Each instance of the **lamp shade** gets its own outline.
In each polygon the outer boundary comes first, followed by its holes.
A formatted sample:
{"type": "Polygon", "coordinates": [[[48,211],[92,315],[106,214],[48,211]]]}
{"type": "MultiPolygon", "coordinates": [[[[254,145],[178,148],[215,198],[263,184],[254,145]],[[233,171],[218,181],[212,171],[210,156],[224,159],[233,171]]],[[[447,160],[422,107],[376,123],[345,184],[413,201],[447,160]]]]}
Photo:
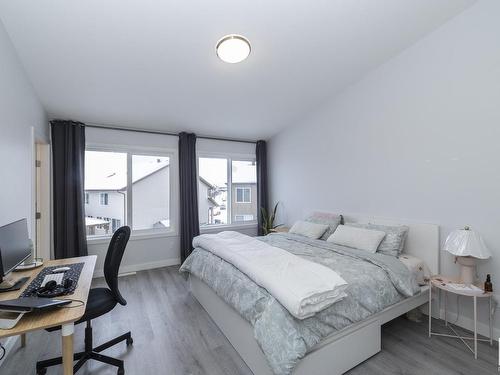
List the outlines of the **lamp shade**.
{"type": "Polygon", "coordinates": [[[445,250],[456,256],[469,256],[481,259],[487,259],[491,257],[491,252],[486,246],[481,236],[476,232],[467,228],[456,230],[450,233],[445,242],[444,249],[445,250]]]}

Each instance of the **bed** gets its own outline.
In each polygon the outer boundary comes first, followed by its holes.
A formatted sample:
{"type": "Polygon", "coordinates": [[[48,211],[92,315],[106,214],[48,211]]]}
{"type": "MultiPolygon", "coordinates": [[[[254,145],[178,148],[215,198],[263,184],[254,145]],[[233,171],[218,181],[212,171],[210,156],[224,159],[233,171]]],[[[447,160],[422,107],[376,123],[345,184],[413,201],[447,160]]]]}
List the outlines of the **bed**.
{"type": "MultiPolygon", "coordinates": [[[[205,278],[204,271],[188,273],[191,292],[209,314],[255,375],[289,374],[300,375],[341,374],[380,351],[381,347],[381,325],[405,313],[426,303],[428,287],[424,286],[410,297],[393,299],[388,306],[368,309],[376,312],[365,311],[365,301],[358,302],[359,309],[364,315],[353,318],[351,323],[347,313],[337,313],[332,309],[333,313],[338,315],[331,325],[335,327],[331,330],[329,314],[323,313],[325,321],[300,323],[291,332],[289,341],[277,335],[275,346],[282,345],[284,341],[299,342],[303,341],[309,344],[299,350],[300,360],[293,363],[293,367],[287,362],[288,358],[279,358],[281,352],[274,353],[268,346],[274,344],[272,339],[263,340],[261,336],[272,329],[272,325],[268,321],[266,326],[258,327],[263,323],[255,321],[255,311],[261,301],[258,296],[254,298],[252,309],[245,305],[245,301],[231,301],[241,297],[236,294],[225,293],[224,288],[231,288],[224,285],[215,278],[210,282],[205,278]],[[304,335],[296,339],[295,330],[304,335]],[[275,357],[270,359],[270,352],[275,357]]],[[[439,231],[437,225],[369,217],[360,215],[348,215],[345,220],[353,222],[384,224],[404,224],[410,228],[403,252],[423,259],[433,274],[438,272],[438,257],[439,231]]],[[[279,234],[269,239],[273,245],[284,246],[283,243],[304,242],[300,251],[316,245],[295,238],[291,235],[279,234]]],[[[271,311],[279,316],[282,312],[265,305],[263,315],[271,311]]],[[[232,287],[236,288],[241,277],[237,275],[232,287]]],[[[262,303],[268,303],[266,299],[262,297],[262,303]]],[[[288,319],[283,315],[280,322],[288,319]]],[[[380,289],[392,289],[386,286],[380,289]]],[[[209,272],[213,274],[216,267],[209,272]]]]}

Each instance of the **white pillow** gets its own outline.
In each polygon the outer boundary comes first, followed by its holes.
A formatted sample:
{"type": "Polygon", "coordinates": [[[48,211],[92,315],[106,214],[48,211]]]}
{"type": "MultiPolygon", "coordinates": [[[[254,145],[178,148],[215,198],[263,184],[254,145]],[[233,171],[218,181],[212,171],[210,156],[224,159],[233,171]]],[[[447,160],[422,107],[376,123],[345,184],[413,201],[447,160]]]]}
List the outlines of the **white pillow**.
{"type": "Polygon", "coordinates": [[[376,252],[379,245],[387,233],[382,231],[339,225],[335,231],[327,240],[327,242],[331,242],[340,245],[359,249],[374,253],[376,252]]]}
{"type": "Polygon", "coordinates": [[[288,232],[305,236],[309,238],[316,239],[320,238],[323,234],[328,229],[328,225],[319,224],[305,221],[297,221],[288,232]]]}

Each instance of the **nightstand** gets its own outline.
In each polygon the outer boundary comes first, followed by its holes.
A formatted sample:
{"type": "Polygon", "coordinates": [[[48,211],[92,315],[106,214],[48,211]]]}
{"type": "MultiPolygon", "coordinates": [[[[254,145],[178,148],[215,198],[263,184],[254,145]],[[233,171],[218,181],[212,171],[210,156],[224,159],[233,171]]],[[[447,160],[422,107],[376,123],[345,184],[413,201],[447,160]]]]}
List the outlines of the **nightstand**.
{"type": "Polygon", "coordinates": [[[432,276],[429,282],[429,338],[432,336],[439,336],[450,337],[460,339],[469,350],[474,354],[474,358],[477,359],[477,341],[485,341],[493,345],[492,333],[492,299],[493,293],[489,292],[484,292],[482,286],[480,291],[455,288],[449,284],[459,283],[458,279],[440,275],[432,276]],[[450,293],[461,296],[471,297],[473,300],[474,322],[474,335],[470,337],[465,337],[458,334],[453,327],[447,320],[447,300],[448,293],[450,293]],[[445,324],[454,334],[444,334],[432,332],[432,316],[431,312],[432,288],[437,288],[443,291],[445,296],[444,306],[445,310],[444,312],[445,324]],[[477,339],[477,301],[484,298],[488,299],[489,305],[489,339],[477,339]],[[474,343],[474,349],[465,341],[471,339],[474,343]]]}

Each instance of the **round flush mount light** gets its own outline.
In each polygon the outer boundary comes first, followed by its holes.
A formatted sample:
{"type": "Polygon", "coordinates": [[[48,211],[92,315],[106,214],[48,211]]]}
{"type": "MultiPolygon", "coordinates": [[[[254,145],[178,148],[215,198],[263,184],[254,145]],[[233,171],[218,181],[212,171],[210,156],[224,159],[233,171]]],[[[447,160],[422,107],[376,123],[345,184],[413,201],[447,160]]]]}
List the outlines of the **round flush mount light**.
{"type": "Polygon", "coordinates": [[[223,61],[227,63],[238,63],[244,60],[250,55],[251,49],[250,42],[244,37],[240,35],[233,34],[225,36],[218,41],[216,45],[216,52],[218,57],[223,61]]]}

